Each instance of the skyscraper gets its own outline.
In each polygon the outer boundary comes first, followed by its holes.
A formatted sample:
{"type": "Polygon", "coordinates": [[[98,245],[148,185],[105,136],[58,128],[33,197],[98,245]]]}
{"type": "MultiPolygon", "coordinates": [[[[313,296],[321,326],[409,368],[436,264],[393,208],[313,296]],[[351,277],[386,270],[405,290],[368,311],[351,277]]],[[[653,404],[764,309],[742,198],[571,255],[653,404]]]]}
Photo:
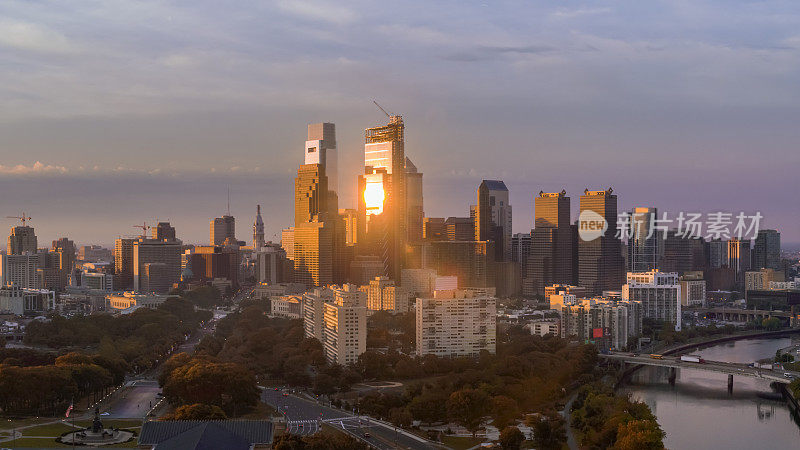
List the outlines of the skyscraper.
{"type": "Polygon", "coordinates": [[[407,204],[408,212],[407,217],[408,223],[407,225],[408,241],[412,243],[421,241],[423,236],[424,205],[423,202],[423,174],[419,172],[417,168],[407,156],[405,160],[405,165],[407,189],[407,204]]]}
{"type": "Polygon", "coordinates": [[[727,251],[728,257],[728,267],[734,270],[737,284],[743,284],[745,272],[749,271],[751,266],[750,243],[750,239],[743,239],[733,238],[728,241],[727,251]]]}
{"type": "Polygon", "coordinates": [[[580,199],[579,235],[578,256],[578,284],[586,288],[590,295],[599,295],[605,290],[619,290],[625,281],[625,274],[624,259],[621,253],[621,241],[616,237],[617,223],[617,197],[611,188],[607,190],[595,191],[585,190],[580,199]],[[591,230],[593,222],[598,220],[605,221],[605,231],[600,233],[598,237],[594,237],[591,233],[583,233],[591,230]]]}
{"type": "Polygon", "coordinates": [[[663,250],[664,239],[663,232],[654,229],[654,220],[658,217],[657,208],[647,207],[635,207],[630,214],[630,221],[631,233],[628,243],[628,271],[633,272],[645,272],[659,268],[659,262],[663,254],[663,250]]]}
{"type": "Polygon", "coordinates": [[[157,240],[165,240],[172,241],[176,240],[175,228],[171,226],[169,222],[159,222],[156,227],[153,227],[151,237],[157,240]]]}
{"type": "Polygon", "coordinates": [[[8,238],[7,251],[8,254],[15,255],[27,253],[37,253],[37,239],[33,227],[23,225],[21,226],[13,227],[8,238]]]}
{"type": "Polygon", "coordinates": [[[359,223],[359,253],[380,256],[384,265],[384,274],[395,280],[400,279],[400,274],[403,264],[408,222],[407,215],[406,177],[404,143],[404,124],[401,116],[391,116],[389,125],[365,129],[365,151],[364,174],[359,176],[358,187],[358,208],[360,217],[364,217],[365,221],[359,223]]]}
{"type": "Polygon", "coordinates": [[[495,242],[495,261],[511,261],[512,210],[509,200],[509,192],[503,181],[497,180],[483,180],[477,191],[477,204],[475,222],[475,240],[480,241],[491,240],[495,242]]]}
{"type": "Polygon", "coordinates": [[[530,256],[526,266],[525,279],[523,283],[523,293],[528,296],[537,295],[543,295],[545,287],[554,284],[574,284],[573,249],[572,231],[570,225],[570,198],[566,196],[566,190],[561,192],[551,193],[540,192],[534,200],[534,221],[535,227],[531,233],[530,256]]]}
{"type": "Polygon", "coordinates": [[[114,257],[114,271],[114,285],[116,289],[124,290],[130,287],[133,281],[133,247],[136,239],[132,238],[123,238],[121,237],[115,240],[114,257]]]}
{"type": "Polygon", "coordinates": [[[770,229],[758,230],[754,244],[752,258],[752,268],[756,270],[764,268],[769,268],[775,270],[781,270],[781,259],[780,255],[781,245],[781,234],[776,230],[770,229]]]}
{"type": "Polygon", "coordinates": [[[234,241],[236,240],[235,235],[235,218],[228,214],[218,218],[214,218],[210,223],[210,245],[218,246],[219,245],[224,245],[225,241],[229,238],[234,241]]]}
{"type": "Polygon", "coordinates": [[[328,201],[330,197],[328,193],[328,180],[326,175],[324,166],[318,163],[301,165],[298,170],[298,174],[295,180],[295,225],[306,222],[310,222],[316,218],[320,221],[327,221],[329,217],[328,201]]]}
{"type": "Polygon", "coordinates": [[[257,214],[253,226],[253,247],[254,251],[255,251],[265,246],[265,239],[264,224],[260,212],[260,205],[257,205],[257,214]]]}
{"type": "Polygon", "coordinates": [[[328,197],[326,203],[332,213],[336,213],[338,209],[338,155],[334,123],[314,123],[307,126],[307,140],[305,144],[305,149],[304,164],[318,164],[322,166],[327,179],[327,193],[328,197]]]}
{"type": "Polygon", "coordinates": [[[177,240],[157,240],[143,237],[133,241],[133,275],[134,291],[145,293],[153,292],[158,293],[165,293],[169,291],[173,284],[180,280],[181,270],[181,242],[177,240]]]}

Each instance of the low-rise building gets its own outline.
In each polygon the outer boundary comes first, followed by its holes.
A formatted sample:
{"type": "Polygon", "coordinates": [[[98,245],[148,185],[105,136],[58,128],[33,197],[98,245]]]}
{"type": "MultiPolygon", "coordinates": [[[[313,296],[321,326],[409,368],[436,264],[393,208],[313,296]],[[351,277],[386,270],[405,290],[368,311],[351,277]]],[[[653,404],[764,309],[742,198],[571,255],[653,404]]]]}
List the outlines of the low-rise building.
{"type": "Polygon", "coordinates": [[[156,308],[165,302],[170,296],[166,295],[152,294],[139,294],[127,291],[121,294],[111,294],[106,296],[106,310],[124,310],[133,307],[137,307],[156,308]]]}
{"type": "Polygon", "coordinates": [[[302,295],[291,295],[289,296],[276,296],[270,298],[270,305],[271,315],[278,317],[281,317],[289,319],[298,319],[302,317],[302,295]]]}
{"type": "Polygon", "coordinates": [[[19,316],[27,314],[43,313],[53,311],[56,307],[56,296],[54,291],[41,289],[25,289],[12,284],[0,288],[0,312],[5,313],[10,313],[19,316]]]}
{"type": "Polygon", "coordinates": [[[465,290],[444,290],[434,292],[433,298],[418,298],[416,304],[416,346],[418,355],[431,354],[444,357],[467,356],[477,357],[482,350],[494,354],[496,350],[496,298],[465,290]]]}
{"type": "Polygon", "coordinates": [[[547,335],[560,336],[559,320],[553,319],[542,319],[533,321],[525,325],[525,328],[529,330],[532,335],[543,336],[547,335]]]}

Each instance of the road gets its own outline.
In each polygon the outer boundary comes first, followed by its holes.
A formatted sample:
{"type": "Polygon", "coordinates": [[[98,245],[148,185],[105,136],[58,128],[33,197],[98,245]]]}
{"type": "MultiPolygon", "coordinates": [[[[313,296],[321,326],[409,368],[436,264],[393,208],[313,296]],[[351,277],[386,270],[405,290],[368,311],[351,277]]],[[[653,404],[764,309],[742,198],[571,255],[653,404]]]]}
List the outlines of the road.
{"type": "Polygon", "coordinates": [[[364,416],[355,416],[346,412],[272,388],[267,388],[262,391],[262,400],[286,416],[287,422],[287,431],[295,434],[306,435],[315,433],[320,427],[322,422],[341,430],[377,449],[386,450],[399,448],[417,450],[425,450],[439,448],[434,443],[389,425],[364,416]]]}
{"type": "Polygon", "coordinates": [[[161,398],[157,395],[161,390],[156,380],[135,380],[130,382],[124,387],[120,391],[107,405],[101,407],[101,411],[102,417],[113,418],[143,418],[161,398]]]}
{"type": "Polygon", "coordinates": [[[617,352],[613,352],[609,354],[599,354],[598,356],[603,359],[621,361],[625,363],[658,366],[710,371],[731,375],[746,376],[765,379],[776,382],[783,383],[790,383],[792,379],[800,377],[800,373],[786,370],[773,370],[756,368],[743,364],[714,361],[707,360],[701,363],[682,361],[679,356],[664,356],[660,358],[653,358],[648,355],[634,355],[629,353],[617,352]],[[783,375],[789,373],[789,377],[783,375]]]}

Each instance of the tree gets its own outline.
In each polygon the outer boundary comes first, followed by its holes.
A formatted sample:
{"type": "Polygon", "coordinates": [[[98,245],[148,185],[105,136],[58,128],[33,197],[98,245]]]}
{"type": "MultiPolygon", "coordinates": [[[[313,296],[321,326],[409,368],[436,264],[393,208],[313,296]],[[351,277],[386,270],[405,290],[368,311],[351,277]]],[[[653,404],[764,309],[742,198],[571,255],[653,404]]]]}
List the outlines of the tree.
{"type": "Polygon", "coordinates": [[[520,449],[521,445],[525,438],[521,431],[515,426],[507,426],[501,431],[499,439],[501,447],[504,449],[511,449],[516,450],[520,449]]]}
{"type": "Polygon", "coordinates": [[[620,450],[656,450],[664,448],[663,441],[664,433],[655,421],[645,420],[631,420],[626,423],[620,424],[618,428],[616,441],[613,448],[620,450]]]}
{"type": "Polygon", "coordinates": [[[769,331],[776,331],[780,329],[782,325],[780,319],[776,317],[769,317],[771,318],[766,318],[762,320],[762,327],[769,331]]]}
{"type": "Polygon", "coordinates": [[[236,363],[218,363],[200,359],[191,359],[185,364],[175,368],[164,379],[163,390],[164,394],[171,403],[178,405],[201,403],[219,406],[229,415],[235,416],[250,410],[257,404],[260,392],[256,384],[255,375],[244,367],[236,363]]]}
{"type": "Polygon", "coordinates": [[[480,390],[466,388],[453,392],[447,400],[447,410],[449,417],[469,430],[474,437],[481,424],[483,416],[487,414],[489,409],[488,395],[484,391],[480,390]]]}
{"type": "Polygon", "coordinates": [[[560,414],[554,412],[550,412],[539,417],[530,417],[527,423],[532,429],[533,433],[533,441],[537,449],[547,450],[554,449],[560,449],[566,440],[566,432],[563,419],[560,414]]]}
{"type": "Polygon", "coordinates": [[[313,392],[318,395],[328,395],[332,394],[336,392],[336,380],[332,377],[324,373],[320,373],[314,378],[313,392]]]}
{"type": "Polygon", "coordinates": [[[519,413],[519,409],[516,401],[508,396],[499,395],[492,398],[492,412],[494,419],[493,423],[497,428],[502,430],[509,425],[513,424],[519,413]]]}
{"type": "Polygon", "coordinates": [[[184,405],[179,407],[170,415],[164,416],[162,420],[220,420],[227,419],[227,416],[223,410],[217,406],[200,403],[196,403],[191,405],[184,405]]]}

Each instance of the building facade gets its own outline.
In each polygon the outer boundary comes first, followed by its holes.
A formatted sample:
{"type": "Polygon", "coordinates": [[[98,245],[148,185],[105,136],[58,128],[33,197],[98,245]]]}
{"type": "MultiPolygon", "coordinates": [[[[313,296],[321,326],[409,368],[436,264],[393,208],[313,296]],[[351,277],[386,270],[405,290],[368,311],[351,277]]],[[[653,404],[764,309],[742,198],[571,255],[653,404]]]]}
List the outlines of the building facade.
{"type": "Polygon", "coordinates": [[[428,354],[444,357],[456,357],[461,356],[478,357],[483,350],[492,354],[496,352],[496,298],[461,290],[434,291],[434,298],[418,298],[416,304],[416,342],[417,354],[421,356],[428,354]]]}
{"type": "Polygon", "coordinates": [[[646,272],[628,272],[627,277],[627,282],[622,288],[622,299],[626,301],[638,302],[642,304],[643,317],[661,320],[673,324],[676,331],[681,331],[681,287],[677,273],[666,273],[655,270],[646,272]]]}

